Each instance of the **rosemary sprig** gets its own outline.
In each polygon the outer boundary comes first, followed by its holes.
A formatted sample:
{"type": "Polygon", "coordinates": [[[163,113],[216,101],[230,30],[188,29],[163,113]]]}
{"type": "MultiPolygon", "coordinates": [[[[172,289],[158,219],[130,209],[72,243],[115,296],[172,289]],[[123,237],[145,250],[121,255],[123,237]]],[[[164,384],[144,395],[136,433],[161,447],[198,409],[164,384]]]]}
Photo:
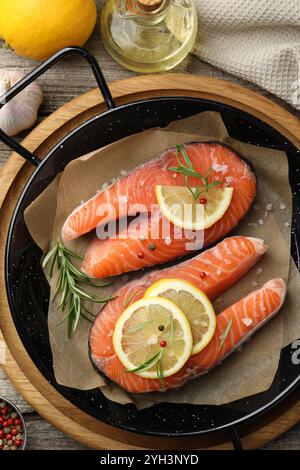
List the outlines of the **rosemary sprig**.
{"type": "Polygon", "coordinates": [[[176,158],[178,166],[176,167],[169,167],[168,170],[185,175],[185,184],[195,200],[199,200],[198,199],[202,193],[208,192],[211,188],[225,184],[223,181],[209,183],[209,178],[211,174],[212,168],[208,169],[204,177],[198,172],[194,168],[190,159],[187,154],[185,148],[181,145],[176,145],[176,158]],[[200,183],[194,189],[189,185],[188,178],[192,177],[200,180],[200,183]],[[184,163],[180,162],[179,154],[183,156],[184,163]]]}
{"type": "Polygon", "coordinates": [[[222,336],[222,340],[218,348],[218,351],[222,348],[229,333],[230,329],[232,325],[232,319],[229,320],[231,321],[229,321],[224,333],[222,336]]]}
{"type": "Polygon", "coordinates": [[[162,361],[162,357],[160,357],[159,361],[157,363],[157,376],[160,382],[160,385],[162,389],[164,386],[164,377],[162,361]]]}
{"type": "Polygon", "coordinates": [[[96,287],[105,287],[111,284],[106,282],[101,284],[93,282],[94,280],[82,272],[72,264],[71,259],[82,259],[82,257],[68,249],[59,240],[45,257],[42,264],[44,269],[51,261],[49,272],[50,278],[52,278],[55,264],[59,272],[55,288],[55,291],[52,298],[53,303],[59,293],[60,295],[58,307],[63,313],[67,309],[67,314],[57,325],[61,324],[67,320],[67,326],[68,336],[70,339],[78,324],[80,317],[82,317],[89,321],[93,320],[88,316],[94,316],[84,307],[83,302],[85,301],[97,303],[104,303],[116,297],[101,298],[81,285],[83,284],[96,287]]]}
{"type": "Polygon", "coordinates": [[[151,324],[152,322],[153,324],[153,320],[150,320],[146,321],[137,325],[136,326],[129,329],[127,330],[129,331],[126,332],[131,333],[138,331],[151,324]]]}
{"type": "Polygon", "coordinates": [[[172,344],[174,337],[174,321],[172,316],[171,315],[170,322],[170,344],[172,344]]]}
{"type": "Polygon", "coordinates": [[[160,350],[149,359],[135,368],[133,369],[126,369],[125,372],[129,372],[133,373],[146,371],[156,365],[160,360],[162,356],[162,350],[160,350]]]}
{"type": "Polygon", "coordinates": [[[138,293],[138,289],[137,289],[132,292],[132,293],[128,295],[124,301],[123,306],[126,307],[128,306],[137,294],[138,293]]]}

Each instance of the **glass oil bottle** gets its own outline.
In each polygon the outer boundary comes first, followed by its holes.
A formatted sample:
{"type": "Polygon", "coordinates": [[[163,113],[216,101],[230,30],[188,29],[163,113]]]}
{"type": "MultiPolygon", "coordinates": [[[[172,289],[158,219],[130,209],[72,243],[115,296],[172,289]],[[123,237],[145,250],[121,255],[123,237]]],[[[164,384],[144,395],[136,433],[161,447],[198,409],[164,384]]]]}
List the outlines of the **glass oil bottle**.
{"type": "Polygon", "coordinates": [[[108,51],[115,60],[126,68],[143,73],[152,73],[169,70],[179,64],[191,50],[195,41],[197,30],[197,13],[192,0],[106,0],[101,16],[101,34],[105,45],[108,51]]]}

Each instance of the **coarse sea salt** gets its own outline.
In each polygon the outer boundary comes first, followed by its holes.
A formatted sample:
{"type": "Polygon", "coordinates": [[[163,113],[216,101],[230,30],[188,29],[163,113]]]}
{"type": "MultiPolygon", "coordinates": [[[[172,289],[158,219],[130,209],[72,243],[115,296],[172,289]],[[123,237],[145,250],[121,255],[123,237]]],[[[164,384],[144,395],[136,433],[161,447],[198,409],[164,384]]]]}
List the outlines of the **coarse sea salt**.
{"type": "Polygon", "coordinates": [[[272,203],[268,203],[266,206],[266,211],[272,211],[273,205],[272,203]]]}
{"type": "Polygon", "coordinates": [[[122,176],[126,176],[128,172],[126,171],[128,170],[121,170],[120,175],[122,176]]]}
{"type": "Polygon", "coordinates": [[[280,209],[282,210],[286,209],[286,205],[282,203],[280,205],[280,209]]]}
{"type": "Polygon", "coordinates": [[[172,242],[171,237],[166,237],[164,242],[165,242],[166,245],[170,245],[172,242]]]}
{"type": "Polygon", "coordinates": [[[257,271],[256,271],[258,275],[262,273],[263,271],[263,269],[261,268],[257,268],[257,271]]]}
{"type": "Polygon", "coordinates": [[[258,224],[260,225],[264,225],[264,220],[263,219],[259,219],[258,224]]]}
{"type": "Polygon", "coordinates": [[[214,163],[213,162],[212,169],[217,172],[221,172],[223,176],[224,175],[228,172],[228,165],[224,164],[214,163]]]}
{"type": "Polygon", "coordinates": [[[244,318],[243,317],[242,321],[245,326],[249,327],[253,322],[254,321],[250,318],[246,318],[248,317],[244,318]]]}
{"type": "Polygon", "coordinates": [[[254,281],[251,281],[251,284],[255,287],[259,286],[258,285],[258,282],[254,281]]]}
{"type": "Polygon", "coordinates": [[[108,187],[109,185],[109,183],[108,182],[104,182],[101,187],[102,190],[108,187]]]}
{"type": "Polygon", "coordinates": [[[290,227],[290,222],[285,222],[284,226],[285,224],[285,227],[290,227]]]}

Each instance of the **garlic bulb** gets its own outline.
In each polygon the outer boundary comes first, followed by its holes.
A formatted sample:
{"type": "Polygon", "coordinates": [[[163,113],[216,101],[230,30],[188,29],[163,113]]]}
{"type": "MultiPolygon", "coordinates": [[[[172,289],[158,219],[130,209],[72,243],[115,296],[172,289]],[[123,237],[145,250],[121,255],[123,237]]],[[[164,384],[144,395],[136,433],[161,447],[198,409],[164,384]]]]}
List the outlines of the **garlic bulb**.
{"type": "MultiPolygon", "coordinates": [[[[28,129],[36,122],[38,110],[43,100],[43,93],[41,87],[34,81],[15,97],[0,109],[0,127],[8,136],[14,136],[24,130],[28,129]]],[[[0,97],[26,75],[19,71],[11,71],[4,69],[0,69],[0,97]]]]}

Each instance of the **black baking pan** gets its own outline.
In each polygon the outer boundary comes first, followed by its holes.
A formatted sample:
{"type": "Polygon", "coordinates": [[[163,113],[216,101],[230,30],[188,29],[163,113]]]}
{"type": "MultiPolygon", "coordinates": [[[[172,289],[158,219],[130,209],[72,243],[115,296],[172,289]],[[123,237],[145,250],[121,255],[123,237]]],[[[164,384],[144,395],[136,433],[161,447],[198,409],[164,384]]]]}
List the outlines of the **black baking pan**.
{"type": "Polygon", "coordinates": [[[58,52],[11,89],[0,100],[3,104],[15,96],[30,83],[46,71],[61,58],[71,54],[81,55],[88,61],[107,106],[107,111],[88,120],[65,137],[40,162],[37,157],[0,130],[0,139],[34,165],[36,169],[24,189],[13,214],[7,239],[5,273],[8,299],[15,327],[29,355],[44,376],[62,395],[79,408],[100,420],[122,429],[155,436],[180,437],[195,436],[213,432],[228,430],[237,449],[241,446],[237,431],[242,425],[271,408],[296,388],[300,381],[299,366],[291,360],[295,345],[291,344],[282,350],[278,370],[271,386],[267,391],[221,406],[209,406],[174,404],[161,404],[139,411],[132,405],[119,405],[107,399],[99,390],[82,391],[64,387],[55,382],[47,323],[47,315],[49,299],[49,287],[42,271],[40,262],[42,254],[29,235],[23,217],[26,208],[73,159],[125,137],[153,127],[163,127],[174,121],[210,110],[220,113],[231,137],[251,144],[285,150],[289,164],[289,175],[293,198],[292,244],[291,254],[299,270],[300,214],[300,154],[298,149],[276,130],[257,118],[232,107],[213,101],[189,97],[172,97],[149,99],[116,106],[97,62],[85,49],[72,47],[58,52]]]}

